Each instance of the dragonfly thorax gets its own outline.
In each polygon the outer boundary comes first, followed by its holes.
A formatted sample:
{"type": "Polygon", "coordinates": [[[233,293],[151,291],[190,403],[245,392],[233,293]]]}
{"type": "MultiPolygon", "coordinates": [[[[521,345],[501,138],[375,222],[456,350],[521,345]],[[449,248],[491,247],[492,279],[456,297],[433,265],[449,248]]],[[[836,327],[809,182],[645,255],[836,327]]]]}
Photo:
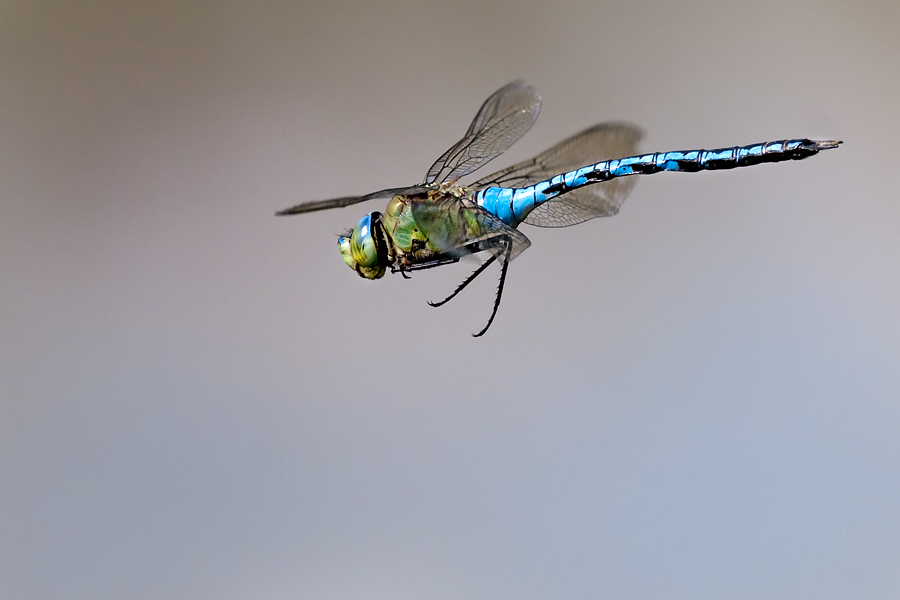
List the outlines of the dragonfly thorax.
{"type": "Polygon", "coordinates": [[[376,279],[381,278],[392,261],[390,254],[390,245],[382,221],[382,214],[376,211],[364,216],[353,230],[349,236],[341,236],[338,241],[339,250],[345,263],[362,277],[368,279],[376,279]]]}

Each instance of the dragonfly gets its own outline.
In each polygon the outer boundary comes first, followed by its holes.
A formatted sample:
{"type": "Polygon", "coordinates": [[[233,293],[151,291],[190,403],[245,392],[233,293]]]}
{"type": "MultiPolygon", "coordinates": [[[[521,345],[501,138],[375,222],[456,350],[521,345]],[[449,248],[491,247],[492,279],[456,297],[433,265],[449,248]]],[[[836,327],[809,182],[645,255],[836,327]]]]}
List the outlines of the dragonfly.
{"type": "Polygon", "coordinates": [[[305,202],[275,213],[280,216],[344,207],[372,200],[388,200],[384,214],[377,211],[365,215],[354,228],[338,238],[338,248],[345,263],[361,277],[372,280],[382,278],[388,269],[409,279],[409,272],[455,263],[464,257],[477,254],[485,257],[478,268],[441,301],[428,303],[436,308],[450,301],[496,261],[501,269],[491,314],[485,326],[472,336],[480,337],[491,327],[500,304],[509,263],[530,246],[530,241],[517,227],[523,223],[540,227],[567,227],[595,218],[616,215],[637,180],[636,176],[668,171],[689,172],[725,169],[806,158],[842,143],[834,140],[786,139],[733,147],[638,154],[637,147],[643,131],[625,122],[604,122],[581,131],[541,153],[465,186],[458,181],[502,154],[529,130],[538,117],[542,101],[536,88],[518,79],[497,90],[484,102],[464,136],[433,163],[421,184],[377,191],[368,194],[305,202]]]}

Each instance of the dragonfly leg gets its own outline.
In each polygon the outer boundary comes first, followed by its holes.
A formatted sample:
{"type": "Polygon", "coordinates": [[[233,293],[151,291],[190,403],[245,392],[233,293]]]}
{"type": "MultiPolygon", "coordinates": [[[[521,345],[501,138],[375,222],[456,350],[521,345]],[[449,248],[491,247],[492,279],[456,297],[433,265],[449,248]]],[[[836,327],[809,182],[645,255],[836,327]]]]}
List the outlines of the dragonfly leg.
{"type": "Polygon", "coordinates": [[[480,337],[486,332],[491,325],[498,310],[505,281],[508,266],[510,259],[512,248],[512,240],[510,236],[506,235],[501,238],[501,244],[504,248],[504,255],[501,261],[501,273],[492,313],[487,323],[481,331],[471,335],[474,337],[480,337]]]}
{"type": "Polygon", "coordinates": [[[438,307],[443,305],[456,296],[460,292],[479,275],[496,259],[497,255],[492,255],[481,265],[446,298],[442,301],[434,302],[429,301],[428,304],[433,307],[438,307]]]}

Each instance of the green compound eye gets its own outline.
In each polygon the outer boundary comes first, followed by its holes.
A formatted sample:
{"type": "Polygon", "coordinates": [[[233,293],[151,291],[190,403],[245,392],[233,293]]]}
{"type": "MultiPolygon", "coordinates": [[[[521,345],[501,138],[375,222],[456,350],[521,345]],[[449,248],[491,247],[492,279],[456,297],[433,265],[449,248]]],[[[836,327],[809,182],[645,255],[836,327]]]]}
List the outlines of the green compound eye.
{"type": "Polygon", "coordinates": [[[365,268],[370,268],[374,266],[378,263],[378,253],[372,229],[372,213],[363,217],[351,234],[350,245],[351,254],[359,266],[365,268]]]}
{"type": "Polygon", "coordinates": [[[387,260],[379,250],[379,242],[384,246],[385,241],[376,237],[380,232],[383,238],[384,233],[380,222],[381,215],[377,211],[363,217],[349,237],[341,236],[338,241],[339,250],[345,263],[362,277],[369,279],[377,279],[383,276],[386,270],[387,260]]]}

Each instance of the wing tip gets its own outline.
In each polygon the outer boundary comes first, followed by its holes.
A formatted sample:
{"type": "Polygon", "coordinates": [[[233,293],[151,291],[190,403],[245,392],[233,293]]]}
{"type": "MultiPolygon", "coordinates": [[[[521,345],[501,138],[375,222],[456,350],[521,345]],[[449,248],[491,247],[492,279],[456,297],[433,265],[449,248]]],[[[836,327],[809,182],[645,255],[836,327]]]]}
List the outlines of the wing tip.
{"type": "Polygon", "coordinates": [[[299,210],[295,210],[300,207],[300,205],[280,210],[274,213],[274,216],[286,216],[299,213],[305,211],[299,210]]]}

